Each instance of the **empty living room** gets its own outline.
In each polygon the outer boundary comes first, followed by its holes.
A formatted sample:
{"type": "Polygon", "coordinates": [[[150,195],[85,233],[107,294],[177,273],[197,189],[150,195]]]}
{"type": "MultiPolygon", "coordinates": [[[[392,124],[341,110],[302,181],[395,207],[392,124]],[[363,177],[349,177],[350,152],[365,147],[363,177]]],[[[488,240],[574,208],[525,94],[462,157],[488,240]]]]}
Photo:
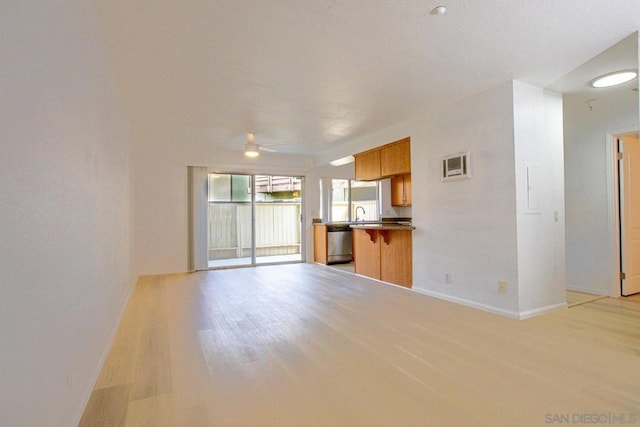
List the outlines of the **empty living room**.
{"type": "Polygon", "coordinates": [[[454,2],[363,0],[272,1],[192,0],[179,1],[111,0],[31,2],[9,0],[0,19],[1,98],[0,209],[0,425],[10,427],[77,426],[461,426],[640,425],[640,161],[638,80],[640,4],[637,0],[454,2]]]}

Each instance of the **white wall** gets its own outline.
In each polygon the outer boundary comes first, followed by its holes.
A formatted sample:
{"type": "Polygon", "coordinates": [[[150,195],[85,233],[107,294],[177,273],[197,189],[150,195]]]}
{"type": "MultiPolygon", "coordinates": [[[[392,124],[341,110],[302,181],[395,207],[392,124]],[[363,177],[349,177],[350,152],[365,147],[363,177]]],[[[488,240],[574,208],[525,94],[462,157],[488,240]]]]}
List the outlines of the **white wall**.
{"type": "Polygon", "coordinates": [[[208,145],[188,145],[172,140],[170,135],[155,135],[156,139],[153,144],[139,143],[136,148],[134,173],[135,191],[135,226],[136,230],[135,257],[140,274],[159,274],[188,271],[188,227],[187,166],[207,166],[218,172],[237,173],[266,173],[300,175],[306,176],[305,187],[305,229],[307,238],[306,245],[307,253],[313,255],[311,217],[319,211],[319,194],[318,177],[313,171],[313,161],[311,157],[264,153],[257,159],[247,159],[241,151],[230,151],[218,150],[208,145]]]}
{"type": "Polygon", "coordinates": [[[412,135],[418,142],[412,145],[412,165],[423,165],[412,169],[414,188],[414,224],[418,229],[414,234],[414,287],[434,295],[513,316],[518,312],[517,255],[513,119],[513,89],[511,81],[493,89],[470,97],[458,103],[442,108],[437,115],[427,118],[433,121],[431,129],[419,128],[412,135]],[[444,183],[440,179],[442,155],[471,150],[471,179],[444,183]],[[508,286],[508,293],[497,293],[497,281],[505,281],[508,286]],[[445,283],[445,273],[451,274],[451,284],[445,283]]]}
{"type": "Polygon", "coordinates": [[[132,235],[130,208],[129,142],[120,106],[107,67],[102,38],[94,11],[88,2],[17,2],[4,2],[0,22],[0,91],[2,98],[0,111],[0,286],[0,426],[75,426],[83,410],[122,309],[134,283],[130,254],[132,235]]]}
{"type": "Polygon", "coordinates": [[[565,284],[564,176],[563,150],[562,95],[516,81],[514,85],[514,131],[515,153],[517,209],[519,311],[521,316],[536,313],[536,310],[563,307],[566,301],[565,284]]]}
{"type": "Polygon", "coordinates": [[[616,245],[614,240],[615,218],[611,213],[610,208],[614,182],[610,180],[613,166],[612,155],[613,147],[607,147],[607,133],[623,130],[638,129],[639,119],[637,92],[628,91],[611,97],[603,90],[598,95],[591,111],[586,104],[588,98],[584,95],[563,95],[564,111],[566,226],[567,288],[591,293],[616,296],[618,262],[616,245]]]}

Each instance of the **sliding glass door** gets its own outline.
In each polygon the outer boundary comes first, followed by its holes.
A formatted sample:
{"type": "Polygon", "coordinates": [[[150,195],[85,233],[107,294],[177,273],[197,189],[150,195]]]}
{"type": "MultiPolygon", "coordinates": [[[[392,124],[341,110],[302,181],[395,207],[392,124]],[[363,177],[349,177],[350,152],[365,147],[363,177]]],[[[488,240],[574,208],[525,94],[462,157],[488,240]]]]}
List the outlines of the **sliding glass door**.
{"type": "Polygon", "coordinates": [[[269,263],[302,261],[302,177],[262,175],[217,174],[209,174],[208,183],[208,261],[210,268],[215,268],[269,263]]]}

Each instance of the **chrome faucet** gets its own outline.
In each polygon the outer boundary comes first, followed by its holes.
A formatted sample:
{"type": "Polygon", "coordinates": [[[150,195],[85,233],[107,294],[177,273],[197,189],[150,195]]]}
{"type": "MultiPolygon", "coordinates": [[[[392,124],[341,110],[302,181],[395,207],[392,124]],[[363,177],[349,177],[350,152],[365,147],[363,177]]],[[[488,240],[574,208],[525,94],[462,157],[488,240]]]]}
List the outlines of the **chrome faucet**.
{"type": "MultiPolygon", "coordinates": [[[[362,206],[357,206],[355,211],[356,215],[356,222],[360,221],[358,214],[358,210],[361,209],[362,209],[362,214],[365,215],[367,214],[362,206]]],[[[364,218],[363,219],[364,221],[364,218]]]]}

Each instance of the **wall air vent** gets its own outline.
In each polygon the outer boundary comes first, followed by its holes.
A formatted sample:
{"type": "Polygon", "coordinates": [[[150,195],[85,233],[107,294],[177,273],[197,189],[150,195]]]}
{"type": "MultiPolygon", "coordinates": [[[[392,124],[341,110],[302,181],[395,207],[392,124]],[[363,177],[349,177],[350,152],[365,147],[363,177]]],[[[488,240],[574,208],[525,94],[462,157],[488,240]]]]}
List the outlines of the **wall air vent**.
{"type": "Polygon", "coordinates": [[[444,182],[463,179],[471,179],[470,160],[470,151],[468,151],[444,156],[442,162],[442,181],[444,182]]]}

